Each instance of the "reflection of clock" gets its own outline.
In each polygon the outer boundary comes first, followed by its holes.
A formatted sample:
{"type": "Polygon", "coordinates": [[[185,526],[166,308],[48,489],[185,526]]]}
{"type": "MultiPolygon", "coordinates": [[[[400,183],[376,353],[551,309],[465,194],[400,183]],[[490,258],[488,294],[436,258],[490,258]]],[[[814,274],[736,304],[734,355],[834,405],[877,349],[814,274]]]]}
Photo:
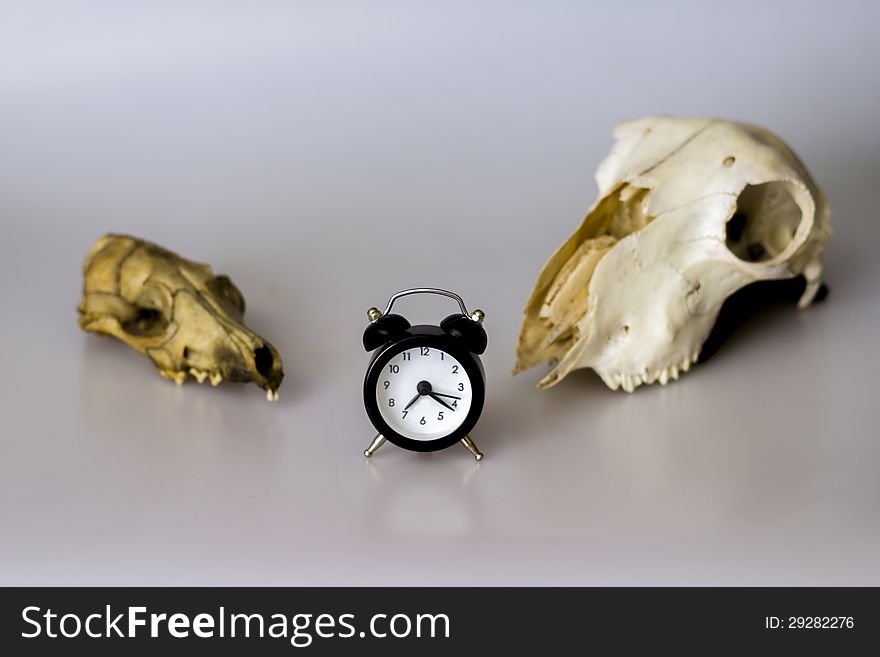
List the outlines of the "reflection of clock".
{"type": "Polygon", "coordinates": [[[384,312],[372,307],[368,312],[370,323],[362,337],[367,351],[374,351],[364,382],[364,402],[369,418],[379,433],[364,454],[369,457],[387,440],[403,448],[418,451],[435,451],[462,442],[481,461],[482,455],[468,435],[479,419],[485,399],[485,379],[479,356],[486,350],[487,338],[482,323],[484,315],[479,309],[469,314],[461,298],[450,292],[433,288],[417,288],[400,292],[392,296],[384,312]],[[419,293],[439,294],[458,300],[462,312],[446,317],[439,326],[427,325],[411,326],[403,316],[389,313],[394,302],[401,297],[419,293]]]}

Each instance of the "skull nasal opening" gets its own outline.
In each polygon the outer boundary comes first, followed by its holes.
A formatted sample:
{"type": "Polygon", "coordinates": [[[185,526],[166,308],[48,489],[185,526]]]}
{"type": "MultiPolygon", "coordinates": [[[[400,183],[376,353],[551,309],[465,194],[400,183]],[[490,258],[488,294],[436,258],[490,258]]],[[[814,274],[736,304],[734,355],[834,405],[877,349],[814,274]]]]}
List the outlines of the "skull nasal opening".
{"type": "Polygon", "coordinates": [[[255,367],[258,373],[264,376],[268,375],[272,369],[274,362],[273,356],[270,349],[264,345],[254,350],[254,359],[255,367]]]}
{"type": "Polygon", "coordinates": [[[772,259],[781,253],[791,242],[802,219],[802,212],[792,195],[790,183],[777,181],[746,186],[738,198],[735,214],[726,224],[726,247],[739,259],[749,262],[760,262],[772,259]]]}

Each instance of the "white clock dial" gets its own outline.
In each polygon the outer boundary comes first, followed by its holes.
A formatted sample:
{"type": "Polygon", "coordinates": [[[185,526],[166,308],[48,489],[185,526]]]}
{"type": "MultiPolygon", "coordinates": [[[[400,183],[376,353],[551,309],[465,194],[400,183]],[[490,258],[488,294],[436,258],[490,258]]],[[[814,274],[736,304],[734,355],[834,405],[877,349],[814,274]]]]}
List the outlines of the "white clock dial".
{"type": "Polygon", "coordinates": [[[448,353],[434,347],[414,347],[396,355],[385,364],[377,382],[376,399],[380,413],[387,424],[399,434],[414,440],[429,441],[441,438],[452,433],[464,422],[470,410],[473,397],[472,384],[461,363],[448,353]]]}

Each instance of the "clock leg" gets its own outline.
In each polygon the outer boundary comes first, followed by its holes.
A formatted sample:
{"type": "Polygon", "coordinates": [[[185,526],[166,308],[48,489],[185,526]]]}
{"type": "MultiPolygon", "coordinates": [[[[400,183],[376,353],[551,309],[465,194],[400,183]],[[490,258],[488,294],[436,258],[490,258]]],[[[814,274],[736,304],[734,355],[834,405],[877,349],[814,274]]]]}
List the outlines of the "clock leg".
{"type": "Polygon", "coordinates": [[[481,461],[484,457],[483,453],[479,450],[473,441],[469,436],[465,436],[461,441],[464,446],[474,457],[477,461],[481,461]]]}
{"type": "Polygon", "coordinates": [[[386,440],[381,434],[377,434],[377,435],[366,450],[364,450],[364,456],[369,458],[384,444],[386,440]]]}

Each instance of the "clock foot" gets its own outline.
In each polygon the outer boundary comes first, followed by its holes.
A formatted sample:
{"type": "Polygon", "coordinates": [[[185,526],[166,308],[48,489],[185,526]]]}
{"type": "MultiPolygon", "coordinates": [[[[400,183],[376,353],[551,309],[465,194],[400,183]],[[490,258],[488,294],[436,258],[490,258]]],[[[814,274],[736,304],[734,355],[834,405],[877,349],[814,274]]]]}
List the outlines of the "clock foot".
{"type": "Polygon", "coordinates": [[[380,434],[378,434],[371,443],[369,447],[364,451],[364,456],[368,458],[372,456],[387,440],[380,434]]]}
{"type": "Polygon", "coordinates": [[[465,436],[461,441],[464,446],[474,457],[477,461],[481,461],[484,457],[483,453],[479,451],[479,450],[473,441],[469,436],[465,436]]]}

